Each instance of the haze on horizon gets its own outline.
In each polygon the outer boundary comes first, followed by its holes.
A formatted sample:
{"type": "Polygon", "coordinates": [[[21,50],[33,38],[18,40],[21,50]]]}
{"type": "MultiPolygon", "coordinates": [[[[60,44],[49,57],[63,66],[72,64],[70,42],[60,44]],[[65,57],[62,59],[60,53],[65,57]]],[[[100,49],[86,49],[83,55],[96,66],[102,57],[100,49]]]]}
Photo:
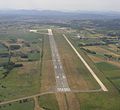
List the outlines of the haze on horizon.
{"type": "Polygon", "coordinates": [[[72,11],[76,10],[80,10],[95,11],[120,11],[120,0],[83,0],[85,1],[81,0],[19,0],[21,1],[15,0],[0,0],[0,10],[5,9],[28,9],[32,10],[30,9],[45,10],[67,10],[69,11],[74,10],[72,11]]]}

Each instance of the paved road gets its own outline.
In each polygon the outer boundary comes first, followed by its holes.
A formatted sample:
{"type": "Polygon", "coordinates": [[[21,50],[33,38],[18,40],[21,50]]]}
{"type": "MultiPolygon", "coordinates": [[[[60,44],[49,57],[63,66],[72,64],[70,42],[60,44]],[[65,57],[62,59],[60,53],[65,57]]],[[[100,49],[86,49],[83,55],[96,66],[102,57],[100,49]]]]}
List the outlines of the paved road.
{"type": "Polygon", "coordinates": [[[52,59],[54,67],[56,82],[56,87],[57,91],[62,92],[70,91],[70,89],[65,75],[64,72],[60,58],[56,44],[54,39],[53,34],[51,29],[48,29],[48,33],[49,37],[50,45],[52,53],[52,59]]]}
{"type": "Polygon", "coordinates": [[[80,59],[89,71],[95,79],[100,86],[103,91],[108,91],[108,90],[105,86],[97,76],[91,68],[83,58],[75,48],[64,34],[63,35],[64,37],[69,44],[75,52],[80,59]]]}

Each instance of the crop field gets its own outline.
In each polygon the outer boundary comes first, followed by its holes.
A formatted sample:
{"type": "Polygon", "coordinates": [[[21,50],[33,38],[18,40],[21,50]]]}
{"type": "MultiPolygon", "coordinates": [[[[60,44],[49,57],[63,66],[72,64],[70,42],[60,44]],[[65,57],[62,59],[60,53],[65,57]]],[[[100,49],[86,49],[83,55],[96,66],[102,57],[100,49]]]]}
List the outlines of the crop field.
{"type": "Polygon", "coordinates": [[[53,94],[47,94],[49,95],[44,95],[39,97],[39,102],[40,106],[44,109],[53,110],[59,110],[58,101],[57,103],[56,96],[53,94]]]}
{"type": "MultiPolygon", "coordinates": [[[[105,48],[105,46],[100,47],[102,46],[87,46],[89,47],[85,47],[83,48],[88,49],[96,52],[100,54],[108,54],[112,55],[116,57],[120,57],[120,55],[117,54],[105,48]]],[[[108,46],[108,48],[109,48],[109,47],[108,46]]]]}
{"type": "Polygon", "coordinates": [[[108,45],[102,46],[103,48],[109,51],[118,55],[120,55],[120,48],[118,48],[118,46],[114,44],[112,44],[108,45]]]}
{"type": "MultiPolygon", "coordinates": [[[[119,58],[119,54],[117,52],[119,51],[115,51],[115,49],[113,50],[110,48],[107,49],[107,46],[97,47],[99,46],[93,47],[94,46],[90,46],[88,47],[84,47],[86,48],[96,52],[96,53],[95,55],[88,53],[88,55],[92,60],[95,64],[98,69],[103,73],[104,73],[105,76],[118,91],[120,91],[120,84],[119,86],[120,82],[119,83],[120,79],[120,73],[119,75],[120,71],[120,62],[111,58],[112,59],[106,59],[104,55],[105,54],[109,54],[113,56],[115,56],[119,58]],[[110,51],[111,50],[113,51],[110,51]]],[[[116,48],[116,46],[114,45],[110,45],[113,47],[111,48],[116,48]]]]}
{"type": "Polygon", "coordinates": [[[108,49],[115,51],[119,53],[120,51],[120,49],[115,45],[112,44],[107,46],[111,47],[108,49]]]}
{"type": "Polygon", "coordinates": [[[0,110],[34,110],[34,104],[32,100],[29,100],[25,101],[20,101],[8,104],[4,105],[2,105],[0,106],[0,110]]]}
{"type": "Polygon", "coordinates": [[[100,71],[102,71],[106,77],[113,85],[119,92],[120,90],[120,68],[114,65],[104,62],[99,62],[101,63],[96,63],[96,65],[100,71]]]}
{"type": "Polygon", "coordinates": [[[98,93],[86,93],[76,94],[78,98],[81,105],[81,109],[84,110],[119,110],[120,106],[120,101],[119,103],[120,97],[120,95],[117,93],[112,93],[110,92],[106,93],[100,92],[98,93]]]}
{"type": "Polygon", "coordinates": [[[1,55],[5,55],[0,57],[0,65],[1,63],[0,72],[0,101],[17,98],[25,96],[34,94],[40,92],[40,62],[42,51],[41,53],[42,47],[42,40],[40,41],[37,39],[42,39],[43,37],[44,36],[36,33],[33,33],[25,32],[21,30],[17,31],[16,32],[11,30],[10,33],[0,35],[0,41],[2,41],[0,45],[0,51],[1,55]],[[19,49],[15,49],[10,45],[22,45],[19,49]],[[10,51],[10,48],[8,53],[8,50],[4,45],[8,46],[8,48],[12,47],[10,51]],[[20,65],[20,67],[15,67],[15,65],[20,65]],[[9,51],[11,55],[10,59],[9,57],[9,51]],[[9,66],[4,66],[4,65],[8,65],[9,66]],[[13,63],[14,65],[14,66],[12,65],[13,63]],[[7,56],[6,54],[7,52],[7,56]]]}
{"type": "MultiPolygon", "coordinates": [[[[8,51],[4,46],[0,44],[0,54],[4,53],[8,53],[8,51]]],[[[8,58],[0,58],[0,63],[3,63],[8,62],[8,58]]]]}

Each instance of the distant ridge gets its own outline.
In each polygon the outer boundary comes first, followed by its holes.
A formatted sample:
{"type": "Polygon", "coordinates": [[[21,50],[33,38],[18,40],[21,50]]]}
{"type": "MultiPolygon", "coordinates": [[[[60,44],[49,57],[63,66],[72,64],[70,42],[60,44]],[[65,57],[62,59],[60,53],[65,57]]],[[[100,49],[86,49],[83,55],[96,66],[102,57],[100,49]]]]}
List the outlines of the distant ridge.
{"type": "Polygon", "coordinates": [[[112,18],[116,19],[120,19],[120,12],[112,12],[114,11],[108,12],[92,11],[78,11],[80,10],[76,11],[70,11],[72,12],[68,11],[64,11],[48,10],[27,10],[21,9],[23,10],[0,10],[0,15],[17,15],[30,16],[34,16],[32,15],[36,16],[49,17],[58,17],[63,18],[65,17],[75,19],[107,19],[105,18],[110,19],[114,19],[112,18]]]}

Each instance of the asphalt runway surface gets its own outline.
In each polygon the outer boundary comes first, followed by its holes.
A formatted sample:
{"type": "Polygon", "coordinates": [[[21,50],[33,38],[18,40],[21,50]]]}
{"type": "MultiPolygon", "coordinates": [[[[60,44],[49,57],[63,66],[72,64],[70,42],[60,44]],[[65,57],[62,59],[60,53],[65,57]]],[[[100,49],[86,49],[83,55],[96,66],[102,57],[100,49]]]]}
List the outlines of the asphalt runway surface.
{"type": "Polygon", "coordinates": [[[53,34],[51,29],[48,29],[48,32],[50,44],[52,54],[52,58],[54,69],[56,81],[56,90],[60,92],[65,92],[70,91],[69,85],[68,84],[67,79],[64,72],[62,64],[60,58],[58,50],[55,42],[53,34]]]}

